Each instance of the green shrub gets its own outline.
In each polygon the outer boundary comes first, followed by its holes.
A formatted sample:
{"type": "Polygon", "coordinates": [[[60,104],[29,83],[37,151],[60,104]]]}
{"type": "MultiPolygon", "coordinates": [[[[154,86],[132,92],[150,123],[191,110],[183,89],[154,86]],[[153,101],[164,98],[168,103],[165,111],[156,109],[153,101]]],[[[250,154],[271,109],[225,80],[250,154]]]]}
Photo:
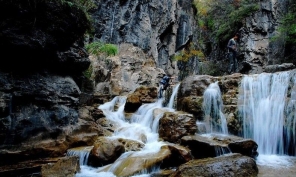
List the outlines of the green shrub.
{"type": "Polygon", "coordinates": [[[99,41],[95,42],[93,42],[89,44],[88,43],[85,47],[87,51],[91,54],[95,55],[99,55],[101,51],[100,50],[101,46],[102,48],[103,43],[99,41]]]}
{"type": "Polygon", "coordinates": [[[118,52],[117,46],[113,44],[104,44],[103,42],[97,41],[86,45],[86,50],[91,54],[98,56],[101,54],[104,54],[108,56],[113,56],[117,54],[118,52]]]}
{"type": "Polygon", "coordinates": [[[279,29],[279,35],[278,35],[273,39],[278,39],[280,38],[286,40],[288,45],[296,45],[296,2],[290,0],[289,5],[288,13],[282,17],[281,22],[279,29]]]}
{"type": "Polygon", "coordinates": [[[101,46],[100,51],[106,54],[108,55],[106,56],[115,56],[118,52],[117,46],[113,44],[105,44],[101,46]]]}

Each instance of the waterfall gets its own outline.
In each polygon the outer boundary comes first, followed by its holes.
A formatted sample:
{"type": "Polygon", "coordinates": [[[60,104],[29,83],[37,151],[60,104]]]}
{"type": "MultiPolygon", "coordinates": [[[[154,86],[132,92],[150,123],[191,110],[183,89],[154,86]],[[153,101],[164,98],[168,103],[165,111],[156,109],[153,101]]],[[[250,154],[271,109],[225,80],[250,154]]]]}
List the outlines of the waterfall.
{"type": "Polygon", "coordinates": [[[228,134],[227,122],[222,110],[223,110],[223,102],[221,96],[221,92],[217,81],[216,83],[211,83],[205,91],[203,97],[203,108],[205,116],[205,120],[207,123],[207,133],[215,133],[213,132],[219,133],[228,134]]]}
{"type": "Polygon", "coordinates": [[[114,22],[115,10],[117,8],[114,8],[112,15],[111,29],[110,34],[110,40],[112,40],[113,32],[114,27],[112,26],[114,26],[114,22]]]}
{"type": "Polygon", "coordinates": [[[259,154],[271,155],[274,154],[280,155],[289,154],[289,151],[295,153],[295,142],[295,95],[295,91],[291,93],[291,97],[286,106],[289,95],[288,88],[292,85],[295,90],[295,76],[289,72],[281,72],[277,73],[264,73],[257,75],[244,76],[241,83],[239,97],[239,102],[243,103],[239,107],[239,111],[243,124],[243,136],[246,138],[251,138],[257,141],[259,154]]]}
{"type": "MultiPolygon", "coordinates": [[[[164,142],[159,141],[158,131],[158,127],[159,121],[162,115],[153,116],[153,111],[157,108],[161,108],[167,112],[174,111],[174,109],[167,107],[163,107],[163,99],[158,99],[157,102],[144,104],[131,116],[130,121],[125,120],[124,111],[124,106],[127,98],[122,96],[118,96],[113,98],[110,102],[107,102],[99,106],[99,109],[101,109],[108,120],[117,123],[117,128],[114,133],[110,138],[122,138],[134,140],[139,141],[145,144],[141,151],[132,151],[123,153],[114,163],[110,164],[109,168],[107,172],[102,172],[104,167],[100,168],[93,168],[85,165],[81,166],[81,172],[75,175],[78,177],[90,177],[94,176],[115,177],[114,172],[118,170],[126,158],[131,156],[134,157],[142,157],[148,154],[160,152],[159,151],[164,142]]],[[[158,171],[160,167],[154,167],[151,169],[144,170],[139,174],[133,177],[146,177],[150,176],[148,171],[153,172],[158,171]]],[[[178,88],[180,84],[177,84],[171,96],[170,102],[174,102],[177,92],[178,88]]],[[[170,104],[172,108],[173,103],[170,104]]]]}

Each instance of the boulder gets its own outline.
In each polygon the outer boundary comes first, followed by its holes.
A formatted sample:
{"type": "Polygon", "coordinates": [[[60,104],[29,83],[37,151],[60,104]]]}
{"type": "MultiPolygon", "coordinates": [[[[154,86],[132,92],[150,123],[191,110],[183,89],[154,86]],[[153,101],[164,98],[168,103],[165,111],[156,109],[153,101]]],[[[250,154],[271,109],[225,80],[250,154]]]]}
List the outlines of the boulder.
{"type": "Polygon", "coordinates": [[[241,137],[231,135],[215,134],[209,134],[197,135],[197,134],[193,136],[185,136],[181,138],[181,145],[186,146],[192,151],[192,155],[196,158],[201,158],[214,157],[225,154],[230,153],[240,153],[246,156],[248,156],[254,158],[258,156],[258,154],[257,150],[258,146],[257,143],[250,139],[245,139],[241,137]]]}
{"type": "Polygon", "coordinates": [[[97,140],[94,144],[94,146],[91,151],[89,155],[89,158],[88,165],[96,167],[102,166],[107,164],[112,163],[123,153],[125,152],[125,149],[123,144],[121,143],[116,139],[108,139],[108,137],[101,137],[97,139],[97,140]]]}
{"type": "Polygon", "coordinates": [[[124,110],[126,111],[124,112],[134,112],[144,103],[152,103],[156,101],[157,99],[157,88],[155,87],[150,87],[142,86],[138,88],[134,91],[134,92],[128,95],[127,98],[124,110]]]}
{"type": "Polygon", "coordinates": [[[158,134],[159,132],[159,137],[166,141],[172,142],[175,143],[179,143],[181,138],[188,135],[193,135],[197,132],[197,128],[196,121],[192,115],[184,112],[165,112],[161,119],[159,121],[159,127],[158,134]]]}
{"type": "Polygon", "coordinates": [[[209,177],[216,176],[239,177],[257,177],[258,173],[258,168],[256,164],[255,160],[249,157],[234,153],[235,154],[230,154],[213,158],[209,158],[194,160],[192,160],[180,166],[175,173],[171,174],[170,177],[190,177],[196,176],[209,177]]]}

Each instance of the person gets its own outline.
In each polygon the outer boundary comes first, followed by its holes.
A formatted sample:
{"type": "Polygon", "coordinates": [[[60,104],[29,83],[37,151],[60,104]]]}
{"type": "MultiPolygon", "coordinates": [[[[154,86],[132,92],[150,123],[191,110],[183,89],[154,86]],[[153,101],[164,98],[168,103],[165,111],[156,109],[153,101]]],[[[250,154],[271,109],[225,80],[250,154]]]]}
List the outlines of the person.
{"type": "Polygon", "coordinates": [[[171,79],[175,78],[173,77],[172,77],[169,75],[164,74],[164,75],[161,81],[160,82],[159,97],[160,98],[162,98],[163,94],[162,95],[163,91],[165,91],[167,89],[170,84],[171,79]]]}
{"type": "Polygon", "coordinates": [[[229,40],[227,45],[228,51],[229,65],[229,70],[228,70],[231,75],[233,73],[236,72],[237,68],[237,47],[238,49],[237,41],[239,37],[239,35],[240,34],[236,33],[233,38],[232,38],[229,40]]]}

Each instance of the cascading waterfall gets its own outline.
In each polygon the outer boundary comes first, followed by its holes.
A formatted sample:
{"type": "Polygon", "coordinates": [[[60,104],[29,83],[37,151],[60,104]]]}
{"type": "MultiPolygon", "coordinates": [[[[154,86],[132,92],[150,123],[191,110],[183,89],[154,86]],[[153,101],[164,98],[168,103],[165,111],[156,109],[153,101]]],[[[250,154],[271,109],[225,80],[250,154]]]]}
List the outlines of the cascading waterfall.
{"type": "Polygon", "coordinates": [[[171,96],[167,107],[173,109],[175,99],[176,99],[178,88],[179,90],[180,83],[178,83],[175,87],[173,91],[172,96],[171,96]]]}
{"type": "Polygon", "coordinates": [[[203,102],[203,108],[205,116],[205,119],[207,123],[206,125],[207,133],[219,133],[228,134],[228,131],[226,119],[222,111],[223,109],[223,102],[221,96],[221,92],[217,81],[216,83],[211,83],[205,91],[203,97],[204,101],[203,102]]]}
{"type": "Polygon", "coordinates": [[[277,73],[264,73],[257,75],[244,76],[241,83],[241,89],[240,97],[242,105],[239,105],[240,109],[239,110],[243,124],[243,136],[246,138],[251,138],[257,142],[259,155],[261,154],[266,155],[295,155],[295,128],[296,122],[295,117],[296,103],[295,105],[296,95],[295,74],[292,72],[281,72],[277,73]],[[291,91],[288,91],[289,87],[291,87],[291,91]]]}
{"type": "MultiPolygon", "coordinates": [[[[117,170],[123,160],[124,159],[129,156],[142,156],[147,153],[151,153],[158,152],[163,144],[163,142],[158,141],[158,122],[162,115],[159,115],[153,118],[153,110],[157,108],[165,109],[169,112],[174,110],[171,102],[171,108],[167,107],[163,107],[163,99],[160,99],[153,103],[145,104],[140,107],[132,116],[129,122],[125,121],[124,112],[124,106],[126,101],[126,97],[119,97],[119,96],[108,102],[99,106],[108,120],[118,123],[118,128],[110,138],[122,138],[134,140],[142,142],[145,144],[144,148],[140,151],[131,152],[127,152],[121,155],[114,163],[110,165],[108,172],[99,172],[98,173],[99,169],[90,167],[84,164],[81,168],[81,172],[76,175],[76,177],[90,177],[97,176],[112,177],[116,176],[112,173],[117,170]],[[116,111],[115,107],[119,107],[116,111]]],[[[171,100],[173,102],[180,84],[177,84],[174,88],[171,100]]],[[[136,177],[148,177],[147,173],[149,173],[148,170],[144,170],[141,174],[133,176],[136,177]]],[[[149,170],[151,171],[158,171],[159,169],[157,166],[149,170]]]]}

